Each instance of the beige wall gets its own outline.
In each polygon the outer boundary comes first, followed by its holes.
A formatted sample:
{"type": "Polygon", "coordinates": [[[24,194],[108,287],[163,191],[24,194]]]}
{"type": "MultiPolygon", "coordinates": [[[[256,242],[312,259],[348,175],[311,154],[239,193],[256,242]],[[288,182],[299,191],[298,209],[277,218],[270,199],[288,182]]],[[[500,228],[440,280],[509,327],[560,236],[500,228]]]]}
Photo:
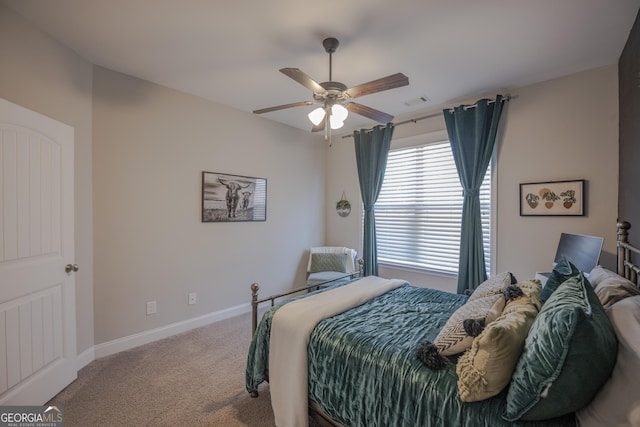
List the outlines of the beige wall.
{"type": "Polygon", "coordinates": [[[92,153],[92,94],[92,66],[69,49],[59,44],[24,21],[21,17],[0,4],[0,97],[72,126],[75,130],[75,245],[76,261],[80,268],[76,275],[76,288],[77,348],[79,353],[92,348],[94,343],[93,290],[93,260],[92,153]]]}
{"type": "MultiPolygon", "coordinates": [[[[549,271],[560,233],[565,232],[599,235],[605,238],[602,262],[614,269],[615,239],[615,227],[617,210],[618,153],[617,65],[612,65],[509,91],[514,97],[505,108],[501,119],[502,131],[498,141],[494,186],[496,192],[494,242],[494,272],[511,271],[519,278],[531,278],[536,271],[549,271]],[[519,217],[519,183],[570,179],[587,179],[588,208],[586,217],[519,217]]],[[[332,207],[345,187],[351,193],[358,191],[357,176],[351,168],[356,168],[352,138],[334,144],[328,153],[327,194],[328,199],[327,240],[332,244],[359,247],[361,239],[359,223],[362,214],[355,209],[347,219],[338,217],[332,207]]],[[[386,277],[403,278],[417,285],[455,291],[455,279],[427,275],[417,272],[381,267],[380,274],[386,277]]],[[[446,129],[443,120],[440,116],[395,128],[393,146],[401,141],[422,134],[428,134],[446,129]]],[[[359,194],[351,194],[351,198],[358,201],[353,207],[360,206],[359,194]]]]}
{"type": "Polygon", "coordinates": [[[208,102],[202,99],[95,66],[93,115],[94,137],[95,284],[95,341],[101,343],[248,303],[251,282],[260,282],[265,295],[304,283],[305,250],[321,243],[324,237],[324,193],[325,149],[320,136],[274,123],[262,118],[208,102]],[[201,223],[201,174],[205,171],[267,178],[267,222],[201,223]],[[158,313],[147,317],[144,306],[147,301],[157,301],[158,313]],[[189,292],[197,292],[197,305],[187,305],[189,292]]]}
{"type": "Polygon", "coordinates": [[[605,240],[601,262],[615,269],[618,171],[618,90],[617,65],[615,64],[515,90],[518,97],[511,102],[507,109],[504,136],[499,155],[497,183],[498,199],[497,271],[511,270],[519,277],[529,277],[536,271],[547,271],[554,255],[560,233],[567,232],[603,236],[605,240]],[[587,179],[587,215],[583,217],[519,217],[519,183],[570,179],[587,179]]]}

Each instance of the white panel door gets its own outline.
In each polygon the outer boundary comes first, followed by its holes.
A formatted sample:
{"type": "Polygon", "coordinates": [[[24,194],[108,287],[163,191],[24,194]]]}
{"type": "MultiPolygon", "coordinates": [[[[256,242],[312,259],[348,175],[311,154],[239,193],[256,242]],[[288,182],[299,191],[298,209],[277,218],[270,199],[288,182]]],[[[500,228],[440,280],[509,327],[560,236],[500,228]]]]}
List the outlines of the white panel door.
{"type": "Polygon", "coordinates": [[[74,231],[73,128],[0,98],[0,405],[42,405],[76,378],[75,284],[74,279],[74,231]],[[65,271],[68,264],[71,268],[69,272],[65,271]]]}

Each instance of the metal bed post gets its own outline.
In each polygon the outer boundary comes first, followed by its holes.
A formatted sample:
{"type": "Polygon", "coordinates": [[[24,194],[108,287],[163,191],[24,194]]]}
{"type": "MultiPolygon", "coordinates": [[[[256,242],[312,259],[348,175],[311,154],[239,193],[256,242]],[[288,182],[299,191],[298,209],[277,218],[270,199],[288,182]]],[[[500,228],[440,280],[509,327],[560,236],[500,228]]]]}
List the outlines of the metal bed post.
{"type": "Polygon", "coordinates": [[[257,325],[257,320],[258,312],[257,314],[258,302],[258,296],[259,286],[256,282],[251,285],[252,299],[251,303],[252,307],[252,336],[254,336],[257,325]]]}
{"type": "Polygon", "coordinates": [[[625,221],[617,222],[617,267],[618,273],[628,278],[628,268],[625,263],[629,256],[629,252],[625,245],[628,243],[628,238],[629,230],[631,227],[630,223],[625,221]]]}
{"type": "Polygon", "coordinates": [[[618,248],[617,252],[618,258],[618,274],[622,275],[633,282],[638,286],[640,286],[638,280],[640,273],[640,267],[633,262],[633,254],[640,254],[640,249],[632,245],[628,240],[628,231],[631,227],[630,223],[624,221],[618,222],[618,229],[617,244],[618,248]]]}

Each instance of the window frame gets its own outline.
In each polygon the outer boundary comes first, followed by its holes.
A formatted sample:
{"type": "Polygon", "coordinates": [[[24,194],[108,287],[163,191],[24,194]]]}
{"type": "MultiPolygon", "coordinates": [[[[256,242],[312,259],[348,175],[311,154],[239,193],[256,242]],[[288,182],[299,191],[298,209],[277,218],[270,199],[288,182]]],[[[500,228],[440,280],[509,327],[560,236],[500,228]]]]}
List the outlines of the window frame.
{"type": "MultiPolygon", "coordinates": [[[[497,242],[496,238],[497,234],[496,226],[497,222],[497,196],[496,192],[497,184],[497,162],[498,144],[495,144],[490,163],[490,192],[489,201],[490,205],[489,220],[489,243],[490,259],[487,274],[490,275],[495,271],[497,242]]],[[[392,140],[391,145],[391,151],[442,142],[449,142],[449,138],[446,130],[443,130],[392,140]]],[[[452,278],[457,277],[457,273],[425,267],[413,266],[379,260],[379,265],[385,268],[389,268],[411,272],[452,278]]]]}

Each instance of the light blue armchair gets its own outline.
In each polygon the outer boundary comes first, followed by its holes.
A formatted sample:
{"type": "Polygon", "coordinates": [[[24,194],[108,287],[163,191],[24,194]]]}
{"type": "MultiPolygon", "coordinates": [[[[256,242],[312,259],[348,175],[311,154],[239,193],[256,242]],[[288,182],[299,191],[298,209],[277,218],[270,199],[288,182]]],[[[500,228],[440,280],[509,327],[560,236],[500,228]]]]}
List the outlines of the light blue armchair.
{"type": "Polygon", "coordinates": [[[315,285],[334,280],[340,282],[336,279],[344,278],[345,281],[350,279],[349,275],[353,276],[358,272],[357,251],[346,247],[324,246],[322,247],[314,247],[310,249],[307,271],[307,285],[315,285]]]}

